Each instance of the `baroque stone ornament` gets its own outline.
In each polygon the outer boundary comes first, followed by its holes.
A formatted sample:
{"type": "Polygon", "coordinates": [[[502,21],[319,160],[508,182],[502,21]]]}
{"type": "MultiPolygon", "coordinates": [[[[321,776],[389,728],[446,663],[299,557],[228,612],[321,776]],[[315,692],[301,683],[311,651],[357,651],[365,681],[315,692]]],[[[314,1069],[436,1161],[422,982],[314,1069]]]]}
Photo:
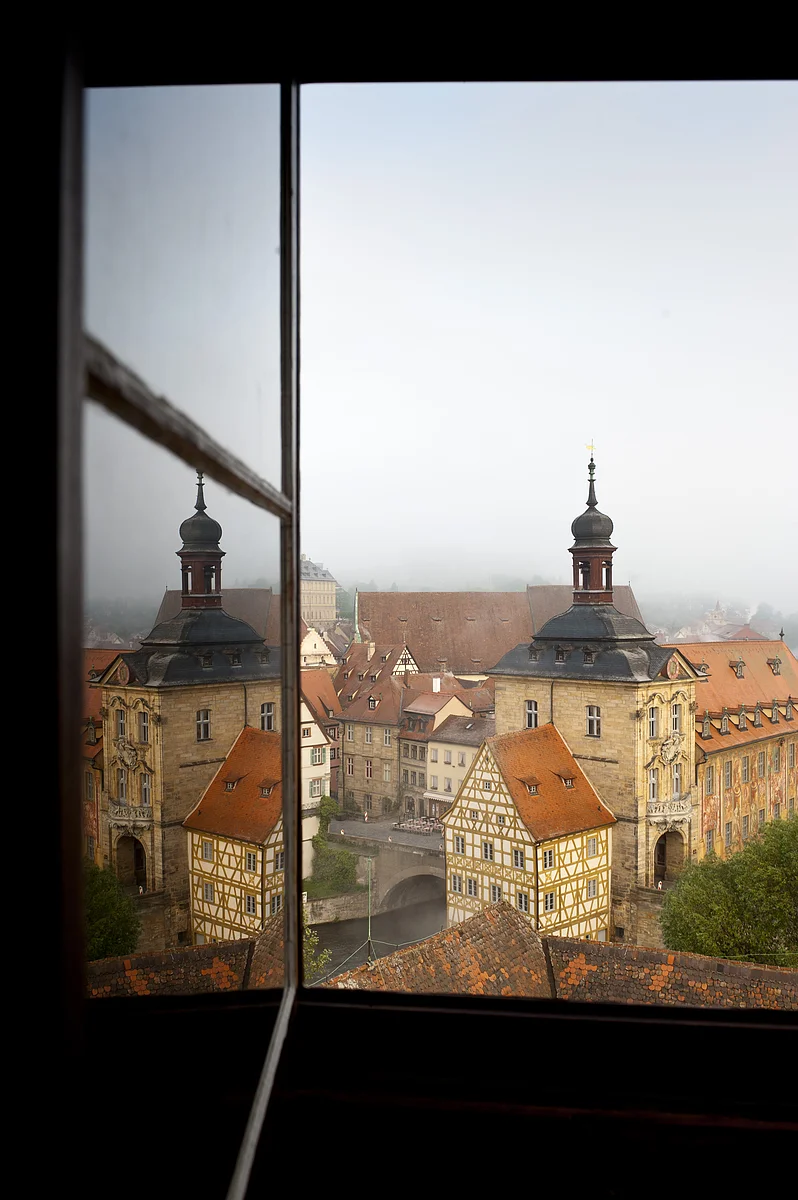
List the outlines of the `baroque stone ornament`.
{"type": "Polygon", "coordinates": [[[667,663],[667,677],[672,680],[678,676],[679,670],[679,665],[675,656],[672,656],[667,663]]]}
{"type": "Polygon", "coordinates": [[[667,766],[675,762],[682,752],[683,736],[675,733],[663,742],[660,751],[660,756],[663,763],[667,766]]]}
{"type": "Polygon", "coordinates": [[[138,753],[134,745],[123,737],[117,740],[116,745],[117,756],[119,760],[127,769],[134,770],[138,762],[138,753]]]}
{"type": "Polygon", "coordinates": [[[130,672],[127,664],[123,661],[120,665],[116,673],[116,680],[122,684],[127,684],[130,679],[130,672]]]}

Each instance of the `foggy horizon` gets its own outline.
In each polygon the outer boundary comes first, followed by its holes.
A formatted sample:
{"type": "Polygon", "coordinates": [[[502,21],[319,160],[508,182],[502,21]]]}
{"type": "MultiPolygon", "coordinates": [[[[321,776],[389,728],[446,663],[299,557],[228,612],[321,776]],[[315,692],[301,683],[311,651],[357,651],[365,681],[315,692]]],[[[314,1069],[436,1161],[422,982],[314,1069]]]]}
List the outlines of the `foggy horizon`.
{"type": "MultiPolygon", "coordinates": [[[[597,505],[614,521],[615,579],[632,585],[645,616],[646,597],[707,597],[753,609],[763,601],[788,614],[798,609],[793,488],[798,381],[798,166],[794,155],[798,83],[743,83],[391,85],[311,86],[302,89],[301,328],[301,550],[346,586],[372,578],[382,590],[489,588],[494,577],[571,584],[570,523],[586,508],[588,443],[595,442],[597,505]]],[[[99,90],[88,95],[86,327],[138,374],[267,478],[279,485],[278,88],[256,87],[99,90]]],[[[196,477],[191,469],[90,404],[86,410],[86,598],[160,602],[165,588],[179,588],[178,527],[193,510],[196,477]]],[[[206,504],[223,528],[223,586],[279,575],[277,522],[206,479],[206,504]]]]}

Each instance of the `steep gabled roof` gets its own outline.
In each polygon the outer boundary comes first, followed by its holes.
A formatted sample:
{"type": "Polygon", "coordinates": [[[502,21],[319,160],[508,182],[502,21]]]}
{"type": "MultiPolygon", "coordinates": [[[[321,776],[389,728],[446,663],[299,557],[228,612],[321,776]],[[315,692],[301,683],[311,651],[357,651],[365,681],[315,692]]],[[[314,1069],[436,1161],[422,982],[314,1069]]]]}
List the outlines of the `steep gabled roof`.
{"type": "Polygon", "coordinates": [[[301,671],[301,694],[317,722],[324,723],[331,719],[328,715],[328,709],[332,711],[333,717],[339,717],[343,714],[339,698],[334,689],[332,678],[326,669],[301,671]]]}
{"type": "Polygon", "coordinates": [[[540,727],[493,737],[486,742],[486,749],[493,756],[521,819],[535,840],[540,841],[613,824],[616,819],[600,799],[562,736],[552,723],[540,727]],[[533,781],[537,786],[537,794],[530,794],[527,785],[533,781]],[[573,780],[572,786],[565,786],[566,779],[573,780]]]}
{"type": "Polygon", "coordinates": [[[268,732],[246,726],[241,732],[198,803],[182,823],[186,829],[214,834],[254,844],[262,844],[274,830],[282,812],[282,783],[281,735],[277,732],[268,732]],[[268,797],[260,794],[263,787],[271,788],[268,797]],[[235,787],[227,791],[226,784],[233,782],[235,787]]]}

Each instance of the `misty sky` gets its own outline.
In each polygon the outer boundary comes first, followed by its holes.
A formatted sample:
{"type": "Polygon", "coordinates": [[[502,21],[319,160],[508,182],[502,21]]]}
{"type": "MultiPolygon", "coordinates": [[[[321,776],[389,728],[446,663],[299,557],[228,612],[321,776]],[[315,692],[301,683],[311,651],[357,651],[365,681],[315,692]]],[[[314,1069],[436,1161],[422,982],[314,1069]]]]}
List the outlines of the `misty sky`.
{"type": "MultiPolygon", "coordinates": [[[[599,506],[615,520],[616,577],[644,593],[692,591],[798,608],[798,569],[794,555],[798,353],[798,83],[317,86],[302,91],[302,548],[345,583],[373,578],[383,587],[489,585],[492,574],[570,580],[570,522],[585,507],[587,443],[595,439],[599,506]]],[[[278,91],[273,87],[100,91],[88,96],[86,326],[142,376],[278,485],[278,91]]],[[[87,594],[154,598],[179,583],[177,525],[193,510],[193,472],[89,406],[86,427],[87,594]]],[[[226,582],[276,574],[276,523],[210,482],[208,510],[223,523],[226,582]]]]}

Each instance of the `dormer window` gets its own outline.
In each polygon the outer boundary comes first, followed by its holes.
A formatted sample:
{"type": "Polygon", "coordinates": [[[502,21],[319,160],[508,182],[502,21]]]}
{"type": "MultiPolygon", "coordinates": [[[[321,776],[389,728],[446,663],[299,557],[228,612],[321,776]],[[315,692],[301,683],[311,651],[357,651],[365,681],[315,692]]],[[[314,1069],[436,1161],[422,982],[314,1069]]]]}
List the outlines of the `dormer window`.
{"type": "Polygon", "coordinates": [[[780,715],[778,704],[774,699],[772,706],[772,712],[771,719],[773,724],[779,723],[780,715]]]}
{"type": "Polygon", "coordinates": [[[705,711],[705,713],[702,724],[702,736],[704,739],[708,739],[712,737],[712,729],[710,717],[708,711],[705,711]]]}
{"type": "Polygon", "coordinates": [[[270,661],[270,657],[268,649],[264,648],[258,652],[258,659],[261,665],[265,665],[270,661]]]}
{"type": "Polygon", "coordinates": [[[757,703],[754,713],[753,720],[753,725],[757,728],[761,728],[762,724],[761,711],[759,703],[757,703]]]}
{"type": "Polygon", "coordinates": [[[373,674],[369,677],[371,682],[376,682],[378,677],[377,674],[373,674]]]}
{"type": "Polygon", "coordinates": [[[241,656],[240,651],[232,651],[230,654],[230,662],[231,666],[241,666],[241,656]]]}
{"type": "Polygon", "coordinates": [[[555,651],[555,663],[565,663],[565,651],[563,648],[558,646],[555,651]]]}
{"type": "Polygon", "coordinates": [[[361,681],[365,679],[364,673],[359,673],[358,676],[358,680],[361,681]]]}
{"type": "Polygon", "coordinates": [[[747,731],[747,716],[745,708],[741,708],[739,715],[738,725],[739,731],[747,731]]]}
{"type": "Polygon", "coordinates": [[[720,728],[720,734],[729,734],[729,720],[727,710],[724,709],[721,719],[720,728]]]}
{"type": "Polygon", "coordinates": [[[538,663],[540,655],[540,651],[534,647],[530,647],[529,652],[529,657],[531,662],[538,663]]]}
{"type": "Polygon", "coordinates": [[[225,781],[225,792],[231,792],[235,789],[237,781],[225,781]]]}
{"type": "Polygon", "coordinates": [[[269,796],[273,790],[273,785],[261,785],[260,790],[260,796],[264,798],[269,796]]]}
{"type": "Polygon", "coordinates": [[[780,658],[776,657],[768,660],[768,664],[771,668],[774,676],[780,675],[780,666],[781,662],[780,658]]]}
{"type": "Polygon", "coordinates": [[[742,659],[737,660],[732,660],[729,665],[735,671],[736,677],[742,679],[744,676],[743,669],[745,664],[742,659]]]}
{"type": "Polygon", "coordinates": [[[373,697],[369,697],[368,704],[369,709],[376,709],[378,703],[377,699],[373,697]]]}
{"type": "Polygon", "coordinates": [[[348,699],[349,701],[353,701],[355,697],[355,693],[353,692],[348,695],[348,699]]]}
{"type": "Polygon", "coordinates": [[[589,649],[584,649],[583,651],[584,665],[593,665],[595,656],[594,655],[594,651],[589,649]]]}
{"type": "Polygon", "coordinates": [[[564,786],[567,788],[573,788],[574,784],[574,781],[572,777],[564,777],[563,780],[564,786]]]}
{"type": "Polygon", "coordinates": [[[206,653],[202,655],[201,662],[203,669],[211,669],[213,664],[212,659],[212,653],[206,653]]]}
{"type": "Polygon", "coordinates": [[[785,715],[785,720],[792,720],[793,714],[793,707],[791,698],[788,698],[785,715]]]}
{"type": "Polygon", "coordinates": [[[533,795],[538,795],[538,785],[533,783],[527,783],[527,788],[528,794],[533,795]]]}
{"type": "Polygon", "coordinates": [[[350,672],[349,671],[345,671],[343,675],[344,680],[348,679],[350,674],[350,672]]]}
{"type": "Polygon", "coordinates": [[[381,662],[383,663],[387,663],[388,659],[388,655],[382,655],[381,658],[381,662]]]}

